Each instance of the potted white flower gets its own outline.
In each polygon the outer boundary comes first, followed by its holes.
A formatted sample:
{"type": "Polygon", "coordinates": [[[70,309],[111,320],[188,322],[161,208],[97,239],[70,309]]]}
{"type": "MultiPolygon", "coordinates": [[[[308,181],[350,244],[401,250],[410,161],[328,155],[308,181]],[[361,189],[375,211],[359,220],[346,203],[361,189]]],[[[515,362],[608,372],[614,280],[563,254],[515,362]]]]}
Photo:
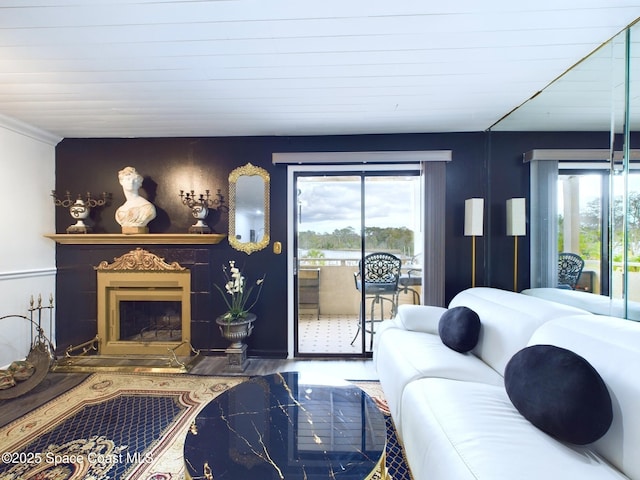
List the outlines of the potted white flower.
{"type": "Polygon", "coordinates": [[[220,292],[227,307],[227,312],[216,319],[222,336],[232,342],[230,348],[242,348],[244,339],[251,334],[256,315],[250,311],[258,301],[264,281],[264,276],[251,285],[247,286],[247,281],[239,268],[235,266],[235,261],[229,260],[229,267],[223,266],[223,271],[226,281],[223,288],[216,284],[216,289],[220,292]]]}

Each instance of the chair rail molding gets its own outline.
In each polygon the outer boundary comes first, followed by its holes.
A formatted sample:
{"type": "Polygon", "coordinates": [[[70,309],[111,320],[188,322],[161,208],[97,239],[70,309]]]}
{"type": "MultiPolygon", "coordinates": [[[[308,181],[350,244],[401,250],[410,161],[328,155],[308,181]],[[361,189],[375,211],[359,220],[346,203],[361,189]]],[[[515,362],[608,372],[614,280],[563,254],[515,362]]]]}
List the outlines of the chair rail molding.
{"type": "Polygon", "coordinates": [[[0,272],[0,281],[30,278],[39,277],[52,276],[56,275],[57,271],[56,267],[47,267],[49,268],[33,269],[18,271],[14,271],[0,272]]]}

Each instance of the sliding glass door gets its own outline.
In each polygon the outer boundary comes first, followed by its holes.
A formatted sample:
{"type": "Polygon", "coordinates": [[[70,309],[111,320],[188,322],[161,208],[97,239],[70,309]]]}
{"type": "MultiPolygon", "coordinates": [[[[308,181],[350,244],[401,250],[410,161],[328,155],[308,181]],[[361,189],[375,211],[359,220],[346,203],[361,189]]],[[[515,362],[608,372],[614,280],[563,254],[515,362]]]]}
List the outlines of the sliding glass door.
{"type": "Polygon", "coordinates": [[[584,171],[561,170],[558,179],[558,252],[569,252],[579,255],[584,261],[584,266],[575,289],[608,296],[613,300],[609,314],[639,320],[640,316],[637,311],[625,311],[628,307],[627,300],[635,304],[640,302],[640,174],[633,171],[627,174],[601,170],[584,171]]]}
{"type": "Polygon", "coordinates": [[[610,296],[614,301],[614,314],[635,320],[640,320],[640,312],[638,307],[640,300],[640,174],[624,172],[624,173],[613,177],[612,185],[611,226],[611,254],[610,271],[611,285],[610,296]]]}
{"type": "Polygon", "coordinates": [[[561,171],[558,177],[558,241],[557,252],[577,254],[585,263],[574,289],[599,294],[608,292],[608,245],[607,228],[609,216],[608,199],[608,171],[561,171]]]}
{"type": "Polygon", "coordinates": [[[294,335],[296,356],[363,356],[369,354],[372,346],[372,333],[381,321],[386,321],[393,316],[399,303],[411,302],[420,303],[421,284],[421,254],[422,237],[420,225],[420,178],[417,171],[369,171],[351,172],[342,168],[323,167],[323,172],[298,172],[294,177],[295,204],[294,267],[294,335]],[[398,259],[402,266],[397,272],[398,286],[376,293],[367,292],[363,258],[372,253],[384,253],[398,259]]]}

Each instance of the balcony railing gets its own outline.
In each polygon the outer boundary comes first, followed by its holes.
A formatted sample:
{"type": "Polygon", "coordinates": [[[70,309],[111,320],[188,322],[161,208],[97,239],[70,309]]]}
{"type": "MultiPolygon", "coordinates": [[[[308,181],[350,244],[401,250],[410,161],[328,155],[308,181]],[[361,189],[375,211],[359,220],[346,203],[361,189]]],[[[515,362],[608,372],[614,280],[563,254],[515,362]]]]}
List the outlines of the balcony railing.
{"type": "MultiPolygon", "coordinates": [[[[311,268],[320,270],[319,297],[320,313],[330,315],[358,315],[360,302],[360,292],[355,288],[354,275],[358,270],[358,259],[332,258],[305,258],[300,260],[300,269],[311,268]]],[[[413,303],[415,297],[411,291],[399,293],[399,303],[413,303]]],[[[416,267],[414,266],[403,267],[403,272],[416,267]]],[[[412,287],[420,294],[420,286],[412,287]]]]}
{"type": "MultiPolygon", "coordinates": [[[[355,288],[354,275],[358,270],[358,260],[341,258],[305,258],[300,260],[300,269],[311,268],[320,270],[319,295],[320,312],[329,315],[358,315],[360,292],[355,288]]],[[[629,287],[630,292],[629,299],[633,301],[640,301],[640,272],[629,271],[629,287]]],[[[617,268],[614,269],[613,288],[614,298],[621,298],[622,272],[617,268]]],[[[415,296],[410,292],[402,292],[399,296],[399,303],[414,303],[415,296]]],[[[585,268],[597,272],[596,265],[590,265],[588,261],[585,268]]],[[[402,269],[404,273],[414,266],[408,265],[402,269]]],[[[421,295],[420,286],[412,287],[421,295]]],[[[594,283],[598,284],[599,280],[595,278],[594,283]]],[[[594,293],[599,293],[597,287],[594,293]]]]}

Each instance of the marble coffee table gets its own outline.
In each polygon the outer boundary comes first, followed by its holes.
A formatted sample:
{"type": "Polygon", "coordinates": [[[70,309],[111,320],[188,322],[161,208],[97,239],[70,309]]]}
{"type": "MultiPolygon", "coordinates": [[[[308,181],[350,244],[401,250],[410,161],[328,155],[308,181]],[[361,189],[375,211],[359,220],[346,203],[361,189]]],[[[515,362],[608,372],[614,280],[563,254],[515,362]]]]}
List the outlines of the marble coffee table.
{"type": "Polygon", "coordinates": [[[345,381],[306,373],[286,372],[277,374],[252,378],[226,391],[210,402],[198,415],[185,439],[184,454],[187,479],[244,480],[272,480],[276,479],[325,480],[329,479],[362,480],[373,478],[379,471],[382,478],[388,478],[385,465],[386,426],[384,417],[371,398],[360,388],[345,381]]]}

